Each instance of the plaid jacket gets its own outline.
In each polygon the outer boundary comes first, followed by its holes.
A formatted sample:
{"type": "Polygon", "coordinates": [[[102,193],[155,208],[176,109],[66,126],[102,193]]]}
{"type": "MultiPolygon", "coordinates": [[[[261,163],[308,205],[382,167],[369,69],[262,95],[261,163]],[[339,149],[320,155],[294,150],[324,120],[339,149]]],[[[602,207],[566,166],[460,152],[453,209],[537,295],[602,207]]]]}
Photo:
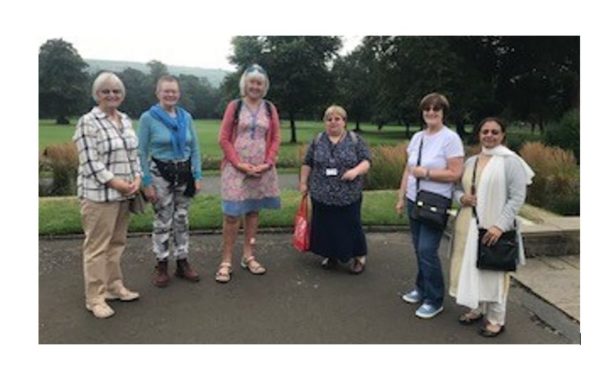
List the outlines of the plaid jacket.
{"type": "Polygon", "coordinates": [[[105,184],[115,177],[122,178],[129,181],[133,180],[135,176],[142,176],[138,156],[138,141],[130,120],[126,114],[120,112],[121,128],[117,128],[100,108],[94,107],[90,112],[82,116],[78,121],[73,139],[79,153],[79,164],[77,185],[79,198],[83,198],[96,202],[108,202],[128,199],[118,191],[109,187],[105,184]]]}

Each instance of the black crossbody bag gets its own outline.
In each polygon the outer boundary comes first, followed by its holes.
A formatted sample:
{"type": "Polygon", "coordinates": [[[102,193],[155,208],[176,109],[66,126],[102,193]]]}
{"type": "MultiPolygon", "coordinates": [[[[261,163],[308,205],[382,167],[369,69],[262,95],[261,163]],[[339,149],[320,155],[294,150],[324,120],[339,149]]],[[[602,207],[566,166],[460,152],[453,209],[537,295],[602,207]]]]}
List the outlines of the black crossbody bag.
{"type": "MultiPolygon", "coordinates": [[[[450,208],[452,203],[451,199],[436,193],[424,190],[419,190],[420,179],[416,178],[416,201],[411,213],[409,216],[412,219],[441,230],[445,229],[447,224],[450,208]]],[[[423,140],[421,137],[417,166],[420,166],[422,157],[423,140]]]]}
{"type": "MultiPolygon", "coordinates": [[[[479,227],[479,219],[476,211],[476,207],[473,207],[473,214],[475,218],[478,229],[478,237],[477,268],[482,270],[505,271],[516,271],[518,258],[519,246],[517,238],[516,221],[515,224],[515,229],[503,233],[495,244],[488,246],[482,242],[487,230],[479,227]]],[[[474,196],[476,192],[476,174],[478,162],[477,157],[473,170],[471,191],[474,196]]]]}

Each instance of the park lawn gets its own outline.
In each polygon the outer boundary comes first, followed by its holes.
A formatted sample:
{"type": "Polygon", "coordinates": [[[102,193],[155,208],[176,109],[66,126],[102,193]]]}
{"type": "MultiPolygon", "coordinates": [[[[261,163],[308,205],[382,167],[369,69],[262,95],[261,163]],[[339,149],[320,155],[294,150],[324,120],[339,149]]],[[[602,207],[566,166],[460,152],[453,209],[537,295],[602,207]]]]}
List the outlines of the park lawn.
{"type": "MultiPolygon", "coordinates": [[[[296,152],[297,146],[308,142],[320,132],[324,130],[324,123],[317,121],[296,121],[296,128],[298,144],[289,144],[291,133],[289,121],[282,120],[282,143],[280,155],[291,154],[288,152],[296,152]]],[[[72,117],[70,125],[61,126],[56,124],[53,119],[39,119],[39,150],[42,151],[48,145],[71,142],[77,120],[72,117]]],[[[213,119],[200,119],[195,121],[195,125],[198,134],[201,151],[206,156],[217,159],[221,158],[222,154],[217,142],[220,121],[213,119]]],[[[379,145],[383,144],[392,145],[405,141],[405,128],[398,126],[385,126],[381,132],[377,132],[377,126],[370,124],[364,124],[360,126],[363,131],[362,135],[370,145],[379,145]]],[[[138,130],[138,121],[134,121],[133,126],[138,130]]]]}
{"type": "MultiPolygon", "coordinates": [[[[39,199],[39,236],[52,236],[82,233],[79,206],[79,200],[75,197],[48,197],[39,199]]],[[[397,193],[394,189],[385,191],[366,191],[363,196],[362,217],[363,225],[367,226],[400,225],[407,225],[406,217],[399,217],[394,210],[397,193]]],[[[220,229],[222,225],[222,215],[219,195],[197,195],[190,209],[190,230],[205,230],[220,229]]],[[[292,227],[294,220],[294,216],[300,200],[300,193],[288,190],[281,193],[282,208],[278,210],[266,210],[261,213],[260,222],[260,227],[292,227]]],[[[133,215],[129,227],[129,232],[150,232],[152,227],[153,212],[149,206],[147,212],[141,215],[133,215]]]]}

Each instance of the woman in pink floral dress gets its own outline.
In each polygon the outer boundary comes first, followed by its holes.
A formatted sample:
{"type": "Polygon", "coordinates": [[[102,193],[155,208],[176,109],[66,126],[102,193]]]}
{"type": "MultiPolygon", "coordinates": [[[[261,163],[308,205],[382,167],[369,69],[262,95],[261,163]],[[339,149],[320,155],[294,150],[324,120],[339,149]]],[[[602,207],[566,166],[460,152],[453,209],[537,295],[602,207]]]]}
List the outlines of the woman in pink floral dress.
{"type": "Polygon", "coordinates": [[[266,73],[259,65],[253,64],[243,73],[239,85],[242,98],[231,102],[227,105],[220,129],[219,142],[224,154],[221,171],[221,184],[222,206],[224,216],[223,225],[223,250],[222,259],[215,277],[216,281],[223,283],[230,281],[232,272],[232,251],[238,232],[241,217],[245,215],[243,254],[241,261],[241,267],[256,275],[264,274],[266,270],[255,258],[253,252],[258,224],[258,214],[261,208],[280,209],[280,195],[275,164],[280,143],[280,125],[277,110],[273,104],[264,99],[270,84],[266,73]]]}

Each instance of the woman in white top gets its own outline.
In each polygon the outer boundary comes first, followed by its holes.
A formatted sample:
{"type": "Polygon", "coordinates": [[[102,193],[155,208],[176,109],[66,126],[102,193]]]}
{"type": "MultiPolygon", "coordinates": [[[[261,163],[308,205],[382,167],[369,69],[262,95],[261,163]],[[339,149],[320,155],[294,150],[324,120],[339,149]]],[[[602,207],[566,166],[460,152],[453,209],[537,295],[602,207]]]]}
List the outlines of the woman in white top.
{"type": "MultiPolygon", "coordinates": [[[[417,178],[419,181],[419,188],[451,199],[455,183],[461,177],[464,153],[462,142],[458,135],[443,124],[449,108],[449,102],[442,94],[432,93],[425,96],[420,103],[420,108],[425,125],[425,129],[413,135],[407,150],[408,163],[402,177],[396,211],[401,214],[404,208],[404,203],[407,202],[408,215],[412,215],[417,193],[417,178]],[[420,166],[418,162],[419,152],[421,152],[420,166]]],[[[424,319],[432,318],[441,312],[445,289],[441,265],[438,255],[438,249],[443,233],[443,229],[433,227],[418,220],[410,220],[411,233],[418,264],[418,271],[414,288],[401,298],[408,303],[422,303],[414,315],[424,319]]]]}
{"type": "MultiPolygon", "coordinates": [[[[478,126],[479,137],[482,150],[480,154],[469,158],[465,164],[460,189],[455,191],[455,199],[462,207],[457,216],[452,247],[449,294],[456,298],[457,303],[472,309],[459,317],[459,322],[467,326],[485,318],[485,324],[478,332],[485,337],[494,337],[504,331],[506,302],[510,278],[508,272],[485,270],[481,270],[476,267],[476,260],[478,245],[478,228],[472,210],[475,206],[481,228],[487,229],[484,239],[487,244],[494,244],[505,231],[509,231],[515,229],[515,220],[525,200],[526,188],[534,175],[533,171],[520,157],[503,145],[506,134],[506,126],[501,120],[491,117],[483,120],[478,126]],[[475,163],[476,165],[475,195],[471,194],[472,180],[475,163]]],[[[523,246],[520,233],[518,237],[520,244],[519,263],[524,264],[523,246]]]]}

